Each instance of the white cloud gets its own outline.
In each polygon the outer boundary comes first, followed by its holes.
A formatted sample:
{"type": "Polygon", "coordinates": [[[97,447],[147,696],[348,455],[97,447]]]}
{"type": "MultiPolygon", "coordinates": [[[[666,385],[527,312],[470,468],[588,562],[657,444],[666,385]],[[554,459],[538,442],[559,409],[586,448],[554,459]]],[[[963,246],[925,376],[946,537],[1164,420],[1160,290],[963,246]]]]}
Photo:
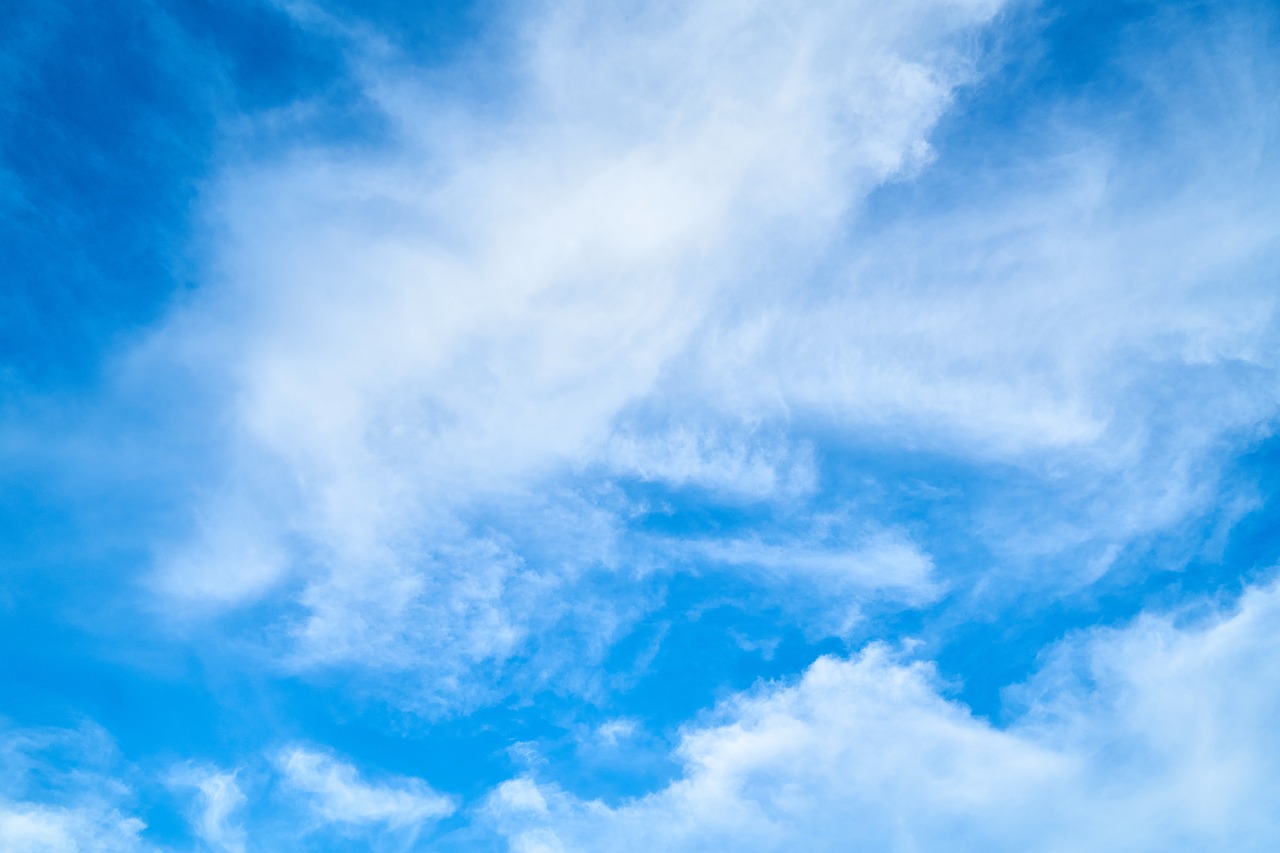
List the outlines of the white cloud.
{"type": "Polygon", "coordinates": [[[771,590],[774,597],[790,615],[790,619],[812,637],[849,636],[854,629],[865,625],[867,605],[918,607],[937,601],[947,589],[937,576],[933,559],[902,530],[860,528],[849,513],[817,514],[805,529],[795,522],[785,535],[714,536],[702,538],[676,538],[663,541],[660,548],[673,566],[694,565],[702,571],[719,570],[752,580],[760,589],[771,590]]]}
{"type": "Polygon", "coordinates": [[[365,828],[376,827],[415,834],[426,826],[454,813],[456,807],[452,799],[436,792],[420,779],[408,777],[392,777],[378,783],[366,782],[354,766],[325,753],[294,745],[278,754],[276,763],[283,783],[287,788],[304,796],[311,813],[324,823],[347,827],[365,828]]]}
{"type": "MultiPolygon", "coordinates": [[[[383,50],[353,56],[369,97],[383,110],[396,142],[377,152],[302,148],[230,170],[208,204],[220,234],[213,280],[138,354],[138,363],[185,361],[224,408],[210,416],[230,437],[226,480],[209,488],[190,542],[164,551],[158,587],[169,594],[222,607],[254,601],[282,583],[297,583],[304,614],[288,627],[288,658],[299,663],[442,670],[427,681],[466,699],[477,662],[498,671],[552,612],[594,609],[573,600],[585,571],[615,569],[606,552],[618,521],[592,518],[588,531],[560,529],[557,518],[592,502],[548,481],[584,469],[697,485],[758,499],[804,495],[814,482],[806,450],[769,431],[711,426],[688,436],[614,433],[613,423],[651,396],[729,294],[792,287],[851,210],[878,184],[928,161],[926,135],[959,84],[974,76],[968,36],[995,14],[998,3],[928,0],[906,4],[706,2],[681,6],[546,4],[519,23],[521,55],[509,70],[513,97],[482,106],[451,101],[448,75],[405,67],[383,50]],[[484,530],[485,515],[534,516],[523,539],[484,530]]],[[[580,619],[585,648],[604,648],[617,619],[580,619]]]]}
{"type": "Polygon", "coordinates": [[[782,437],[763,436],[758,434],[724,434],[714,429],[680,425],[669,429],[631,432],[618,427],[609,438],[602,455],[608,469],[622,476],[679,487],[692,486],[738,500],[764,500],[780,497],[801,497],[815,490],[817,477],[811,444],[794,445],[782,437]]]}
{"type": "Polygon", "coordinates": [[[0,801],[0,846],[11,853],[111,853],[151,849],[139,836],[145,825],[141,820],[123,815],[115,810],[93,806],[63,807],[0,801]]]}
{"type": "Polygon", "coordinates": [[[170,785],[195,789],[198,808],[195,812],[193,824],[196,835],[211,848],[229,853],[242,853],[245,849],[243,826],[232,822],[232,815],[248,801],[237,781],[237,773],[221,771],[214,768],[192,764],[176,768],[170,775],[170,785]]]}
{"type": "Polygon", "coordinates": [[[933,561],[908,538],[898,532],[880,531],[863,537],[862,541],[846,546],[828,543],[812,544],[803,540],[781,543],[766,542],[758,538],[736,539],[729,538],[679,542],[679,547],[685,548],[714,563],[757,568],[777,577],[814,580],[825,590],[843,592],[883,588],[889,593],[920,601],[932,600],[940,592],[933,578],[933,561]]]}
{"type": "Polygon", "coordinates": [[[1250,590],[1237,611],[1201,625],[1180,628],[1172,617],[1143,616],[1127,628],[1086,633],[1060,646],[1049,666],[1019,690],[1025,709],[1010,727],[996,728],[946,697],[930,664],[899,662],[886,648],[873,646],[851,659],[821,658],[792,686],[775,685],[727,701],[707,722],[687,729],[679,749],[685,776],[658,792],[613,806],[580,799],[526,777],[497,788],[485,808],[516,851],[633,850],[1047,850],[1270,850],[1279,834],[1280,742],[1273,722],[1280,711],[1280,684],[1262,675],[1280,650],[1280,588],[1250,590]]]}
{"type": "Polygon", "coordinates": [[[1003,494],[975,509],[971,529],[995,555],[993,569],[1015,584],[1077,585],[1095,580],[1126,543],[1173,528],[1220,502],[1218,474],[1225,457],[1271,430],[1280,380],[1275,273],[1280,235],[1280,173],[1267,153],[1280,137],[1275,86],[1277,63],[1261,35],[1271,23],[1226,14],[1209,24],[1168,12],[1120,46],[1109,60],[1128,72],[1129,94],[1042,105],[1043,126],[969,125],[985,157],[942,161],[919,193],[930,201],[894,207],[859,225],[831,261],[831,272],[807,288],[747,293],[700,336],[680,375],[679,398],[704,401],[703,419],[775,416],[846,441],[902,452],[922,450],[969,465],[1012,465],[1037,482],[1036,500],[1010,500],[1003,494]]]}
{"type": "Polygon", "coordinates": [[[142,820],[129,814],[126,806],[132,792],[117,776],[118,762],[113,743],[103,730],[87,723],[79,729],[8,729],[0,732],[0,848],[15,853],[111,853],[154,849],[141,835],[146,826],[142,820]]]}
{"type": "MultiPolygon", "coordinates": [[[[209,282],[138,354],[138,364],[185,361],[215,404],[210,417],[227,441],[224,479],[196,488],[191,537],[158,549],[164,605],[248,606],[274,594],[294,605],[262,634],[272,656],[292,667],[339,666],[381,675],[412,669],[422,675],[402,704],[444,713],[478,703],[524,678],[585,685],[588,668],[647,603],[632,577],[677,564],[659,538],[629,535],[628,521],[644,513],[610,490],[612,478],[707,490],[714,501],[770,503],[801,519],[831,480],[823,447],[872,446],[1017,467],[1040,488],[1034,500],[970,502],[960,523],[993,558],[985,594],[1024,595],[1027,583],[1070,587],[1096,580],[1135,538],[1171,527],[1212,504],[1223,446],[1256,435],[1276,412],[1274,292],[1265,275],[1277,241],[1275,175],[1248,140],[1277,136],[1259,81],[1271,67],[1237,59],[1258,52],[1228,31],[1210,33],[1203,49],[1221,63],[1161,61],[1194,71],[1178,97],[1163,100],[1158,66],[1140,81],[1171,133],[1137,147],[1133,129],[1105,133],[1109,104],[1054,113],[1061,126],[1032,141],[990,140],[1009,160],[964,175],[963,192],[867,222],[856,214],[870,192],[929,163],[928,135],[960,85],[976,80],[971,37],[999,11],[996,3],[705,3],[673,7],[543,4],[515,22],[517,58],[499,70],[509,94],[482,104],[455,94],[457,69],[421,71],[383,47],[352,53],[366,96],[385,114],[391,141],[380,147],[303,146],[230,167],[206,202],[218,232],[209,282]],[[1213,99],[1248,126],[1204,112],[1213,99]]],[[[866,597],[922,604],[982,572],[933,563],[927,555],[742,530],[720,544],[691,544],[706,559],[773,583],[785,567],[853,615],[866,597]]],[[[865,529],[893,527],[868,506],[865,529]]]]}

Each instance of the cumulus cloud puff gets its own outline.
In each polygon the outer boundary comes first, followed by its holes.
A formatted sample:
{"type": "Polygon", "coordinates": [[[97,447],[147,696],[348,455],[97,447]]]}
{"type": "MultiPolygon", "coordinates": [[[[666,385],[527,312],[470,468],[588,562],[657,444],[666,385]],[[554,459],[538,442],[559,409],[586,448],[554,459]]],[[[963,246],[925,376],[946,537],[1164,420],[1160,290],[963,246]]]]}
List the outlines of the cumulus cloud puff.
{"type": "Polygon", "coordinates": [[[502,784],[488,800],[487,813],[516,851],[639,850],[1005,850],[1268,850],[1280,831],[1274,806],[1280,794],[1279,744],[1271,721],[1280,710],[1276,680],[1258,676],[1280,650],[1280,589],[1269,587],[1250,590],[1234,612],[1202,624],[1180,625],[1174,616],[1144,616],[1125,628],[1086,632],[1055,647],[1041,673],[1016,690],[1023,709],[1008,726],[996,727],[949,698],[930,663],[904,661],[884,646],[873,646],[848,659],[821,658],[796,683],[770,685],[725,702],[707,720],[686,728],[677,755],[685,766],[682,778],[654,794],[614,804],[581,799],[527,776],[502,784]]]}

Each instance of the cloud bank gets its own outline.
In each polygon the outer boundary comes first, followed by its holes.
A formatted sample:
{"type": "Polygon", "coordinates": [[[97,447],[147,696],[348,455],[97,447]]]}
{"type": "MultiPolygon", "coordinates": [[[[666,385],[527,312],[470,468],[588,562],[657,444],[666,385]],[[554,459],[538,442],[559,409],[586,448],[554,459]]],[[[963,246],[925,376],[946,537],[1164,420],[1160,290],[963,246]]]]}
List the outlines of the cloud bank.
{"type": "Polygon", "coordinates": [[[1280,687],[1264,674],[1280,647],[1280,590],[1270,587],[1250,590],[1236,612],[1182,627],[1174,616],[1145,616],[1123,629],[1088,631],[1054,648],[1041,672],[1016,690],[1023,709],[1008,726],[996,727],[951,699],[929,662],[905,662],[885,646],[873,646],[848,659],[821,658],[795,684],[773,684],[722,703],[708,720],[686,728],[677,752],[684,776],[659,792],[613,805],[581,799],[527,776],[502,784],[490,798],[486,811],[517,851],[662,850],[883,850],[1267,850],[1280,831],[1274,806],[1280,797],[1280,748],[1271,722],[1280,708],[1280,687]]]}

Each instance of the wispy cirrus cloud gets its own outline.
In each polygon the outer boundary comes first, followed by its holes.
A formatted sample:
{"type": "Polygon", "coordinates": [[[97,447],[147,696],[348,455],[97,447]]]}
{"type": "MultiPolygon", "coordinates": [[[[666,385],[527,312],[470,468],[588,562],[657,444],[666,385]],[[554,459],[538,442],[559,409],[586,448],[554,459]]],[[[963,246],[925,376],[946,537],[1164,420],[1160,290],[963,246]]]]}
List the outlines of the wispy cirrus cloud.
{"type": "Polygon", "coordinates": [[[169,775],[169,784],[180,789],[193,789],[195,796],[192,820],[197,836],[212,849],[232,853],[242,853],[245,849],[245,830],[235,815],[248,801],[239,783],[236,773],[196,764],[188,764],[175,768],[169,775]]]}
{"type": "MultiPolygon", "coordinates": [[[[828,242],[870,189],[929,160],[927,132],[975,68],[968,37],[999,8],[990,2],[926,2],[888,9],[874,4],[772,5],[707,2],[685,8],[542,6],[515,20],[520,49],[508,68],[515,92],[482,112],[451,102],[433,78],[378,52],[352,54],[366,93],[390,125],[392,142],[373,150],[303,148],[230,169],[207,207],[220,232],[212,280],[138,354],[137,363],[184,361],[214,397],[215,417],[229,429],[227,478],[204,487],[189,541],[163,550],[158,586],[170,599],[226,608],[286,589],[302,610],[285,625],[288,658],[309,665],[447,668],[431,682],[446,686],[484,660],[489,668],[511,658],[548,606],[585,630],[609,630],[632,605],[624,601],[603,621],[563,591],[586,573],[618,569],[578,536],[547,539],[548,525],[530,524],[532,540],[483,533],[486,515],[553,511],[547,520],[589,504],[554,479],[585,469],[712,486],[767,499],[811,489],[803,442],[769,449],[750,437],[674,439],[613,432],[614,420],[650,398],[731,292],[795,286],[804,272],[781,273],[780,261],[828,242]]],[[[626,514],[600,523],[607,544],[626,514]]]]}
{"type": "Polygon", "coordinates": [[[456,811],[457,805],[452,799],[436,792],[426,782],[415,778],[395,777],[367,782],[355,766],[326,752],[302,746],[293,746],[280,751],[275,762],[284,789],[304,797],[306,810],[319,825],[342,831],[356,830],[365,833],[381,829],[385,832],[402,833],[411,841],[425,828],[456,811]]]}
{"type": "Polygon", "coordinates": [[[145,826],[139,819],[126,816],[109,809],[101,809],[91,806],[66,807],[21,802],[17,803],[0,803],[0,843],[16,853],[65,853],[88,850],[106,853],[149,849],[140,835],[145,826]]]}
{"type": "MultiPolygon", "coordinates": [[[[219,233],[207,286],[138,352],[135,364],[183,362],[207,392],[226,465],[197,489],[189,535],[161,546],[158,585],[167,602],[217,613],[267,601],[293,604],[263,630],[271,655],[295,669],[334,666],[381,673],[430,668],[432,695],[398,700],[435,713],[510,689],[474,683],[476,663],[508,683],[528,653],[547,674],[577,667],[584,648],[605,649],[654,596],[628,579],[677,566],[633,527],[660,506],[627,497],[626,483],[704,492],[708,506],[762,504],[793,520],[831,511],[838,477],[827,460],[847,447],[881,446],[1019,472],[1034,500],[971,500],[958,533],[992,556],[988,567],[946,565],[905,585],[900,562],[852,561],[865,572],[827,572],[827,596],[930,603],[942,588],[1016,598],[1027,583],[1072,590],[1103,577],[1128,546],[1213,506],[1224,444],[1262,434],[1275,414],[1274,306],[1266,271],[1277,241],[1266,148],[1276,131],[1262,106],[1274,65],[1236,59],[1259,54],[1245,21],[1224,21],[1199,48],[1119,56],[1128,89],[1102,107],[1044,99],[1047,128],[987,129],[996,155],[970,169],[963,144],[932,166],[928,137],[962,85],[983,91],[971,37],[994,18],[996,5],[812,6],[781,21],[775,9],[708,4],[625,19],[607,11],[552,5],[510,20],[520,50],[498,69],[511,91],[482,108],[448,92],[451,70],[419,71],[357,32],[349,61],[390,130],[375,147],[303,146],[229,168],[207,206],[219,233]],[[1146,139],[1150,122],[1102,126],[1120,97],[1176,132],[1146,139]],[[1230,103],[1249,123],[1210,123],[1230,103]],[[859,212],[876,188],[874,218],[859,212]],[[984,571],[1013,585],[974,581],[984,571]]],[[[788,540],[799,550],[769,554],[770,574],[814,574],[814,543],[743,529],[735,541],[788,540]]],[[[905,520],[864,504],[864,529],[897,529],[905,520]]],[[[1178,33],[1191,25],[1174,12],[1158,25],[1178,33]]],[[[920,565],[940,566],[922,539],[920,565]]]]}
{"type": "Polygon", "coordinates": [[[100,851],[104,853],[156,849],[143,835],[147,824],[132,811],[134,791],[126,781],[115,745],[104,730],[87,723],[78,729],[32,728],[3,728],[0,738],[0,846],[18,853],[70,853],[74,851],[100,851]]]}

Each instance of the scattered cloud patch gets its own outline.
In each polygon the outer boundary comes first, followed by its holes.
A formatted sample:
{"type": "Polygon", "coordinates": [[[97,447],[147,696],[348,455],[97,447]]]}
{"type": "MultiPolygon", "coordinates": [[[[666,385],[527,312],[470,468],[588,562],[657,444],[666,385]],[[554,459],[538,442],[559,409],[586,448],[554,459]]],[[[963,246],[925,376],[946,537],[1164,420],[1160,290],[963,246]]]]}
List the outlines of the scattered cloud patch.
{"type": "Polygon", "coordinates": [[[355,766],[326,753],[299,746],[293,746],[282,751],[275,759],[283,786],[305,798],[308,810],[320,823],[334,825],[341,829],[379,827],[414,835],[431,824],[454,813],[457,807],[452,799],[436,792],[423,780],[406,777],[392,777],[376,782],[366,781],[355,766]]]}
{"type": "Polygon", "coordinates": [[[105,731],[88,723],[77,729],[0,729],[0,847],[19,853],[110,853],[153,849],[144,836],[145,822],[130,812],[131,787],[118,777],[122,769],[115,746],[105,731]]]}
{"type": "Polygon", "coordinates": [[[110,809],[101,809],[93,806],[65,807],[38,805],[31,803],[0,803],[0,845],[14,853],[109,853],[150,849],[140,836],[146,824],[134,817],[129,817],[110,809]]]}
{"type": "Polygon", "coordinates": [[[169,781],[174,787],[195,789],[195,804],[193,821],[196,835],[212,849],[229,853],[242,853],[245,849],[245,830],[233,816],[248,801],[239,784],[236,772],[227,772],[204,766],[189,764],[176,768],[171,772],[169,781]]]}

